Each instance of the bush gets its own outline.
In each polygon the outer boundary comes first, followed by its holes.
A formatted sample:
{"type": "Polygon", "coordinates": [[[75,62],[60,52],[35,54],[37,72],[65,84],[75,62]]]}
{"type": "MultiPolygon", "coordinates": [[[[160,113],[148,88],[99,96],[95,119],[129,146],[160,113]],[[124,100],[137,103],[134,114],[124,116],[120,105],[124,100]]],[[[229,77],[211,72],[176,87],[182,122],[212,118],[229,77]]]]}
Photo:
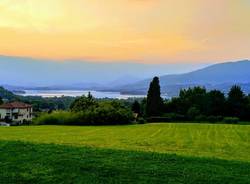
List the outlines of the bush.
{"type": "Polygon", "coordinates": [[[166,113],[161,116],[157,116],[149,117],[147,119],[148,122],[167,122],[182,121],[186,121],[186,117],[183,115],[175,113],[166,113]]]}
{"type": "Polygon", "coordinates": [[[140,124],[145,124],[146,122],[146,120],[144,118],[140,117],[139,117],[137,121],[139,125],[140,124]]]}
{"type": "Polygon", "coordinates": [[[34,124],[40,125],[44,124],[49,125],[66,125],[74,122],[75,123],[80,121],[79,118],[78,114],[64,111],[56,111],[54,112],[49,114],[45,113],[39,116],[39,117],[34,120],[34,124]]]}
{"type": "Polygon", "coordinates": [[[203,115],[199,115],[195,117],[195,121],[198,122],[207,121],[207,117],[203,115]]]}
{"type": "Polygon", "coordinates": [[[189,119],[190,120],[194,120],[196,116],[198,116],[200,113],[199,109],[195,107],[190,107],[187,113],[187,115],[189,119]]]}
{"type": "Polygon", "coordinates": [[[213,123],[220,122],[224,119],[223,118],[222,116],[208,116],[207,119],[208,122],[213,123]]]}
{"type": "Polygon", "coordinates": [[[239,123],[239,118],[235,117],[225,117],[223,120],[224,123],[231,124],[235,124],[239,123]]]}
{"type": "Polygon", "coordinates": [[[168,121],[185,121],[186,119],[187,118],[183,115],[175,113],[166,113],[161,116],[165,118],[170,120],[168,121]]]}
{"type": "Polygon", "coordinates": [[[156,116],[158,117],[151,117],[147,118],[147,122],[171,122],[172,121],[171,118],[167,117],[160,117],[156,116]]]}
{"type": "Polygon", "coordinates": [[[74,111],[69,112],[65,111],[56,111],[50,114],[44,114],[39,117],[35,119],[35,124],[59,125],[110,125],[127,124],[131,123],[134,118],[131,110],[122,106],[118,103],[114,102],[102,102],[96,107],[92,109],[87,109],[83,111],[77,112],[72,112],[74,111]]]}

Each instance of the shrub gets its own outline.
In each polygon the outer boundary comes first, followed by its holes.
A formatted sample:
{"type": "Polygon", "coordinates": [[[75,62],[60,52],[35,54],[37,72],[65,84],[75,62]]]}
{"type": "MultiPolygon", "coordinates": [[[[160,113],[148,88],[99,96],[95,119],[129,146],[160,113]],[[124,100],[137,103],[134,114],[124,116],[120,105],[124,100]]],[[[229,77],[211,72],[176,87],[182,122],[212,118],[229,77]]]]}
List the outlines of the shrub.
{"type": "Polygon", "coordinates": [[[96,107],[92,109],[87,109],[79,112],[75,112],[71,111],[70,112],[64,111],[56,111],[50,114],[44,114],[39,117],[35,119],[35,124],[59,125],[110,125],[127,124],[131,123],[134,118],[131,110],[122,106],[118,103],[114,102],[102,102],[96,107]]]}
{"type": "Polygon", "coordinates": [[[162,117],[167,118],[165,119],[169,119],[169,121],[185,121],[186,119],[187,118],[183,115],[175,113],[165,113],[165,115],[164,113],[162,117]]]}
{"type": "Polygon", "coordinates": [[[195,117],[195,121],[198,122],[206,121],[207,119],[207,117],[203,115],[199,115],[195,117]]]}
{"type": "Polygon", "coordinates": [[[140,117],[139,117],[137,121],[139,125],[140,124],[145,124],[146,122],[146,120],[144,118],[140,117]]]}
{"type": "Polygon", "coordinates": [[[207,119],[208,122],[213,123],[220,122],[224,119],[223,118],[222,116],[208,116],[207,119]]]}
{"type": "Polygon", "coordinates": [[[55,112],[48,114],[43,114],[34,120],[34,123],[37,124],[42,125],[40,124],[55,125],[66,125],[71,123],[80,121],[78,115],[75,113],[68,112],[64,111],[55,111],[55,112]]]}
{"type": "Polygon", "coordinates": [[[237,117],[225,117],[223,120],[224,123],[231,124],[235,124],[239,123],[239,118],[237,117]]]}
{"type": "Polygon", "coordinates": [[[195,107],[190,107],[187,113],[187,115],[190,120],[194,120],[196,116],[198,116],[200,113],[199,109],[195,107]]]}
{"type": "Polygon", "coordinates": [[[147,118],[147,122],[171,122],[172,121],[171,118],[167,117],[160,117],[156,116],[158,117],[151,117],[147,118]]]}

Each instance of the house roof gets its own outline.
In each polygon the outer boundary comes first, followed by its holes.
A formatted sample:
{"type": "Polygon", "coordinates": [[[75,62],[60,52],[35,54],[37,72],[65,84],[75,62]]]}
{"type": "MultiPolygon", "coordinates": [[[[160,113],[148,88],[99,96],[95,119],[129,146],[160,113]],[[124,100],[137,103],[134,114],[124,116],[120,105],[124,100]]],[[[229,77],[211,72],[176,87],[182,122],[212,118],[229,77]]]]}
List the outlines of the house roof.
{"type": "Polygon", "coordinates": [[[8,109],[19,108],[23,109],[24,108],[31,108],[32,106],[28,104],[26,104],[22,102],[10,102],[12,103],[7,103],[0,105],[0,109],[8,109]]]}

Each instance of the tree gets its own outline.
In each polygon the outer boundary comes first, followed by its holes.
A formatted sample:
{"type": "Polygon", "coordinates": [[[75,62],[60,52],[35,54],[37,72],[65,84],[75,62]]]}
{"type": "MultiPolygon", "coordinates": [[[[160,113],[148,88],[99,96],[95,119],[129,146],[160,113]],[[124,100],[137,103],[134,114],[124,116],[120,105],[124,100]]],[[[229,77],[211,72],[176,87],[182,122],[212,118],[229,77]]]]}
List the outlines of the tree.
{"type": "Polygon", "coordinates": [[[144,117],[146,117],[146,108],[147,102],[147,98],[143,98],[143,101],[142,99],[140,107],[141,113],[141,115],[144,117]]]}
{"type": "Polygon", "coordinates": [[[247,111],[246,109],[247,113],[246,111],[247,116],[247,118],[246,116],[247,120],[250,120],[250,93],[247,97],[247,111]]]}
{"type": "Polygon", "coordinates": [[[162,112],[163,105],[163,101],[161,97],[160,86],[159,82],[159,78],[155,76],[150,84],[147,96],[146,109],[146,115],[149,116],[157,116],[161,114],[162,112]]]}
{"type": "Polygon", "coordinates": [[[87,97],[85,96],[84,95],[79,98],[76,99],[70,106],[71,111],[77,112],[82,111],[93,108],[97,106],[98,106],[98,104],[90,93],[89,92],[87,97]]]}
{"type": "Polygon", "coordinates": [[[206,96],[206,89],[198,86],[199,87],[190,88],[181,90],[179,96],[179,107],[177,108],[180,108],[183,114],[187,114],[188,110],[192,107],[195,107],[200,113],[204,113],[206,110],[207,106],[206,101],[207,101],[206,96]]]}
{"type": "Polygon", "coordinates": [[[136,99],[132,105],[132,110],[134,113],[141,114],[141,109],[140,104],[136,99]]]}
{"type": "Polygon", "coordinates": [[[0,98],[0,105],[3,104],[3,101],[1,97],[0,98]]]}
{"type": "Polygon", "coordinates": [[[190,107],[187,113],[187,118],[188,116],[189,120],[194,120],[199,114],[200,116],[200,113],[199,109],[198,109],[195,107],[190,107]]]}
{"type": "Polygon", "coordinates": [[[233,116],[241,118],[245,118],[244,117],[246,114],[247,103],[247,99],[244,94],[240,86],[239,86],[236,85],[231,88],[229,93],[228,96],[227,102],[228,110],[228,114],[229,116],[233,116]]]}
{"type": "Polygon", "coordinates": [[[213,90],[207,93],[207,110],[206,114],[211,116],[223,116],[225,113],[226,101],[224,93],[223,93],[218,90],[213,90]]]}

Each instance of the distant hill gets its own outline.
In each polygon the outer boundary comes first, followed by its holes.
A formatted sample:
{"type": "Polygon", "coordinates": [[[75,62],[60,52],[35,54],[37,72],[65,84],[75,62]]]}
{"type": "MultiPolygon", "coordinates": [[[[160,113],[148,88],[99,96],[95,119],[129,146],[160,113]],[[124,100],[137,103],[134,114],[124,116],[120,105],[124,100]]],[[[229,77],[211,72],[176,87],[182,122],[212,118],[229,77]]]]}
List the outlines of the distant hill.
{"type": "MultiPolygon", "coordinates": [[[[172,75],[166,75],[160,76],[160,80],[163,93],[167,93],[169,96],[173,96],[177,95],[180,89],[194,86],[199,85],[204,86],[209,89],[218,89],[227,92],[230,87],[234,84],[240,84],[247,94],[250,92],[250,60],[242,60],[244,61],[230,62],[219,64],[212,65],[192,72],[182,74],[172,75]]],[[[125,93],[140,93],[145,94],[147,91],[151,79],[145,79],[147,80],[140,81],[133,84],[121,86],[117,90],[121,91],[125,93]]]]}
{"type": "Polygon", "coordinates": [[[183,65],[175,64],[146,64],[131,62],[92,62],[71,60],[61,61],[56,61],[41,59],[37,59],[20,57],[0,56],[0,85],[12,90],[13,89],[20,89],[34,87],[41,87],[44,89],[50,88],[51,89],[91,89],[102,88],[105,86],[116,86],[131,83],[155,76],[156,75],[162,75],[168,73],[181,73],[203,67],[205,64],[181,64],[183,65]]]}
{"type": "Polygon", "coordinates": [[[0,97],[3,99],[10,100],[14,100],[18,98],[18,96],[17,96],[13,93],[0,86],[0,97]]]}

